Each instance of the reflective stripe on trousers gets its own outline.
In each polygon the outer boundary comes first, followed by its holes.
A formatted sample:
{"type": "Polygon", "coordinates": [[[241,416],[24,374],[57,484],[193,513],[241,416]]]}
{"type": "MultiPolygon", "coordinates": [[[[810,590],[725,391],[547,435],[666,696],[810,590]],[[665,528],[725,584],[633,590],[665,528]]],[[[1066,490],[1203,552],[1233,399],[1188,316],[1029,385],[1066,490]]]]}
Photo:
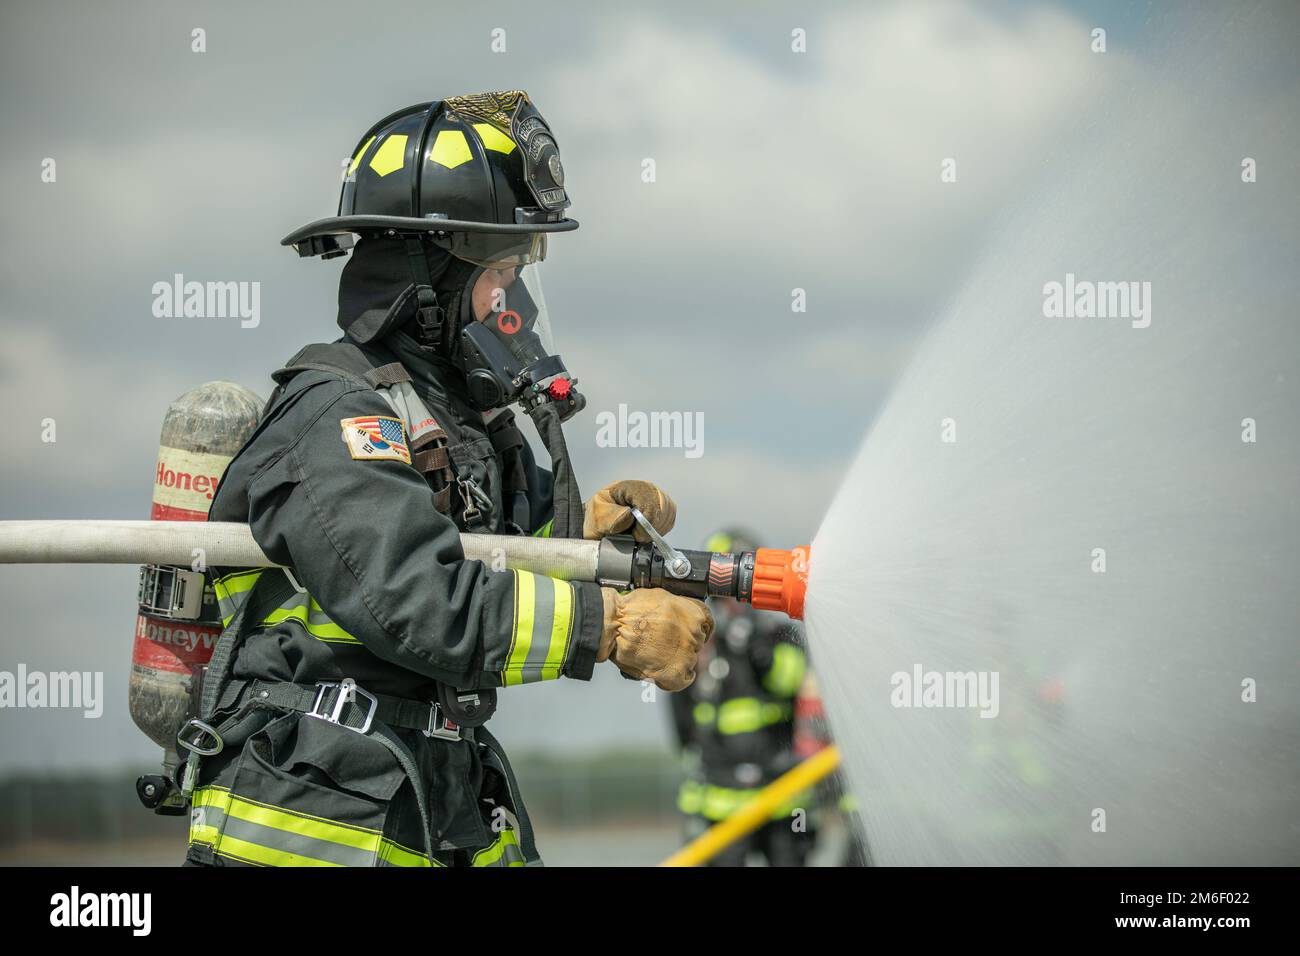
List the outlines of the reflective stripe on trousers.
{"type": "MultiPolygon", "coordinates": [[[[189,842],[210,847],[217,855],[238,862],[262,866],[350,866],[443,867],[447,865],[435,859],[432,863],[422,854],[385,837],[377,830],[349,825],[238,796],[224,787],[199,787],[193,794],[189,842]]],[[[492,844],[474,853],[469,865],[476,867],[525,866],[525,862],[514,829],[503,829],[492,844]]]]}
{"type": "MultiPolygon", "coordinates": [[[[729,817],[760,793],[762,788],[739,789],[729,788],[687,780],[681,786],[678,797],[678,809],[684,814],[701,816],[715,823],[729,817]]],[[[775,820],[788,817],[798,809],[811,809],[813,791],[809,790],[795,795],[773,810],[770,819],[775,820]]]]}

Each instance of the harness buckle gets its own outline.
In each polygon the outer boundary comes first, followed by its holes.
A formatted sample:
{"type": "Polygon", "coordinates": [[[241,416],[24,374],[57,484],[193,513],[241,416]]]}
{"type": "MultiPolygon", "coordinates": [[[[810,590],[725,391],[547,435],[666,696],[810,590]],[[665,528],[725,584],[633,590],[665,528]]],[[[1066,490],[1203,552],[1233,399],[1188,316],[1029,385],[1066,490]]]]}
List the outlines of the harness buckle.
{"type": "Polygon", "coordinates": [[[448,740],[462,740],[460,726],[447,719],[443,713],[440,705],[433,702],[430,706],[428,728],[421,732],[427,737],[448,740]]]}
{"type": "Polygon", "coordinates": [[[224,741],[216,729],[209,724],[196,718],[192,718],[181,727],[176,736],[177,744],[196,755],[203,756],[213,756],[221,752],[224,747],[224,741]],[[204,745],[202,742],[205,737],[211,737],[216,743],[211,745],[204,745]],[[187,739],[186,734],[192,730],[198,732],[192,739],[187,739]]]}
{"type": "Polygon", "coordinates": [[[493,505],[492,500],[482,488],[470,477],[456,477],[464,504],[464,519],[468,525],[482,520],[483,511],[491,512],[493,505]]]}
{"type": "Polygon", "coordinates": [[[363,735],[369,732],[378,706],[378,698],[359,687],[352,678],[346,678],[339,682],[317,682],[317,694],[311,710],[305,716],[326,721],[363,735]],[[361,727],[355,727],[343,722],[342,718],[345,706],[350,703],[355,704],[358,695],[369,701],[369,706],[361,727]],[[332,690],[339,691],[331,707],[327,713],[325,706],[327,694],[332,690]]]}

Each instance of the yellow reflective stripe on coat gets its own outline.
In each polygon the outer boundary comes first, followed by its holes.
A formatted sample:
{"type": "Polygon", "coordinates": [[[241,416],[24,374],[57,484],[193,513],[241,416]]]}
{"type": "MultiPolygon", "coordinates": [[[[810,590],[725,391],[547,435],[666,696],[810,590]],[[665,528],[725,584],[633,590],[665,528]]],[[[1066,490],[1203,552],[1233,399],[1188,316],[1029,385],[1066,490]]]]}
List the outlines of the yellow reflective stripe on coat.
{"type": "Polygon", "coordinates": [[[471,860],[471,867],[524,867],[525,861],[513,828],[501,831],[494,843],[475,853],[471,860]]]}
{"type": "Polygon", "coordinates": [[[793,644],[780,643],[775,646],[772,666],[763,680],[764,687],[774,695],[782,697],[794,697],[802,683],[806,669],[806,656],[802,650],[793,644]]]}
{"type": "MultiPolygon", "coordinates": [[[[300,623],[310,636],[327,643],[361,644],[362,642],[335,623],[309,594],[295,592],[260,621],[257,626],[266,628],[292,619],[300,623]]],[[[224,626],[228,626],[243,600],[259,579],[265,569],[235,572],[216,580],[213,584],[224,626]]]]}
{"type": "Polygon", "coordinates": [[[792,710],[790,704],[759,701],[759,698],[743,697],[725,701],[717,709],[717,730],[724,735],[731,735],[756,731],[770,725],[782,722],[791,716],[792,710]]]}
{"type": "Polygon", "coordinates": [[[278,608],[272,611],[260,622],[260,626],[270,626],[288,620],[294,620],[301,624],[311,637],[329,643],[361,644],[359,640],[333,622],[314,599],[306,594],[295,594],[289,598],[278,608]]]}
{"type": "Polygon", "coordinates": [[[208,845],[218,854],[244,862],[268,866],[373,866],[378,865],[428,867],[433,865],[429,859],[383,837],[380,831],[321,818],[245,798],[219,787],[205,787],[195,790],[192,801],[190,842],[208,845]]]}
{"type": "Polygon", "coordinates": [[[218,602],[218,607],[224,627],[230,623],[242,602],[242,596],[249,592],[263,573],[264,568],[233,572],[213,581],[213,590],[218,602]]]}
{"type": "Polygon", "coordinates": [[[574,587],[568,582],[520,570],[514,570],[514,602],[511,639],[501,671],[502,684],[509,686],[559,678],[566,658],[572,635],[575,602],[574,587]]]}
{"type": "Polygon", "coordinates": [[[550,519],[543,525],[535,531],[534,531],[532,536],[537,537],[543,537],[548,538],[552,537],[554,519],[550,519]]]}

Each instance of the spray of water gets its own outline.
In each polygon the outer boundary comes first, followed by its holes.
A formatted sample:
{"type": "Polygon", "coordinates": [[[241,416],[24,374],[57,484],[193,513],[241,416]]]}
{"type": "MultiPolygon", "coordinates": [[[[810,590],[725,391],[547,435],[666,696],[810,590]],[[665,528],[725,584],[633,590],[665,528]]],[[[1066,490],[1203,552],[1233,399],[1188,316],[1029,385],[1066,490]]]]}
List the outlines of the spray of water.
{"type": "Polygon", "coordinates": [[[1300,603],[1298,589],[1300,439],[1298,229],[1296,124],[1283,105],[1294,96],[1296,13],[1290,8],[1235,16],[1224,6],[1224,23],[1172,26],[1160,53],[1104,100],[1050,164],[1049,183],[991,237],[987,255],[929,337],[879,417],[814,541],[807,618],[819,676],[873,859],[884,864],[1188,864],[1300,862],[1300,603]],[[1126,313],[1112,317],[1049,317],[1052,281],[1087,314],[1084,282],[1138,282],[1126,313]],[[1258,162],[1259,182],[1241,181],[1246,156],[1258,162]]]}

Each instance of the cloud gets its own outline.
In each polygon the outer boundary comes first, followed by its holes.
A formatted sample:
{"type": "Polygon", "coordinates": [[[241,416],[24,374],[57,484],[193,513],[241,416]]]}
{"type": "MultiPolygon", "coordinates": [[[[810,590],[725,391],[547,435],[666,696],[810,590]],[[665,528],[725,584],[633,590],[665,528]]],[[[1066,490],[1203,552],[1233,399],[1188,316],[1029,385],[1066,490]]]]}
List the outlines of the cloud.
{"type": "MultiPolygon", "coordinates": [[[[745,521],[781,544],[807,540],[869,421],[925,325],[977,254],[994,214],[1023,195],[1045,148],[1093,92],[1127,73],[1122,56],[1086,57],[1086,26],[1061,10],[993,11],[973,3],[829,5],[798,13],[810,36],[807,55],[789,53],[787,13],[756,8],[746,22],[687,3],[631,13],[611,4],[567,25],[530,3],[451,12],[397,3],[361,34],[336,30],[351,8],[320,2],[306,20],[297,9],[204,9],[210,52],[188,53],[192,15],[161,4],[78,8],[76,23],[24,8],[0,40],[0,70],[17,93],[0,106],[11,223],[0,242],[0,393],[14,434],[0,463],[4,516],[144,516],[160,423],[169,401],[208,378],[232,378],[267,394],[269,372],[304,343],[331,338],[337,263],[301,262],[276,245],[286,231],[334,208],[338,163],[372,120],[397,107],[445,94],[520,85],[532,91],[560,140],[581,230],[556,241],[545,275],[560,350],[593,402],[570,442],[586,493],[615,478],[641,475],[660,482],[683,504],[678,541],[695,544],[716,522],[745,521]],[[179,271],[196,280],[262,280],[264,320],[259,329],[152,319],[149,287],[179,271]],[[598,449],[594,442],[593,410],[617,405],[704,413],[705,455],[690,461],[677,450],[598,449]],[[487,30],[498,21],[510,30],[510,56],[490,55],[487,30]],[[42,156],[59,159],[58,185],[38,183],[42,156]],[[939,160],[958,158],[958,184],[939,183],[939,160]],[[807,289],[809,313],[790,313],[790,290],[807,289]],[[40,421],[57,420],[59,442],[40,443],[40,421]],[[658,182],[640,182],[642,158],[657,159],[658,182]],[[377,76],[347,64],[384,62],[377,76]]],[[[116,593],[123,569],[0,576],[0,603],[25,609],[0,644],[11,660],[45,631],[73,634],[76,617],[96,617],[97,595],[116,593]],[[63,601],[78,575],[87,582],[86,610],[63,601]]],[[[101,627],[124,642],[103,652],[105,668],[125,667],[130,583],[121,585],[123,623],[101,627]]],[[[7,732],[0,746],[15,761],[44,761],[44,751],[7,732]]],[[[599,731],[619,740],[641,713],[623,710],[599,731]]],[[[101,754],[103,740],[86,735],[61,744],[88,757],[101,754]]]]}
{"type": "Polygon", "coordinates": [[[1088,59],[1086,26],[1060,10],[1047,8],[1003,18],[971,3],[873,5],[869,8],[827,11],[809,27],[809,53],[761,57],[730,45],[709,25],[685,28],[637,16],[599,23],[594,57],[566,63],[548,85],[549,96],[564,112],[560,131],[578,212],[588,211],[581,253],[586,263],[627,253],[611,236],[635,231],[643,243],[640,254],[697,276],[753,261],[757,268],[786,267],[823,281],[851,281],[894,287],[932,278],[931,263],[947,246],[960,246],[963,233],[1011,198],[1054,130],[1070,122],[1077,102],[1123,68],[1121,55],[1111,56],[1104,74],[1088,59]],[[949,156],[958,160],[958,184],[939,183],[940,161],[949,156]],[[655,159],[657,182],[641,182],[641,161],[655,159]],[[574,109],[567,104],[594,102],[592,109],[574,109]]]}

